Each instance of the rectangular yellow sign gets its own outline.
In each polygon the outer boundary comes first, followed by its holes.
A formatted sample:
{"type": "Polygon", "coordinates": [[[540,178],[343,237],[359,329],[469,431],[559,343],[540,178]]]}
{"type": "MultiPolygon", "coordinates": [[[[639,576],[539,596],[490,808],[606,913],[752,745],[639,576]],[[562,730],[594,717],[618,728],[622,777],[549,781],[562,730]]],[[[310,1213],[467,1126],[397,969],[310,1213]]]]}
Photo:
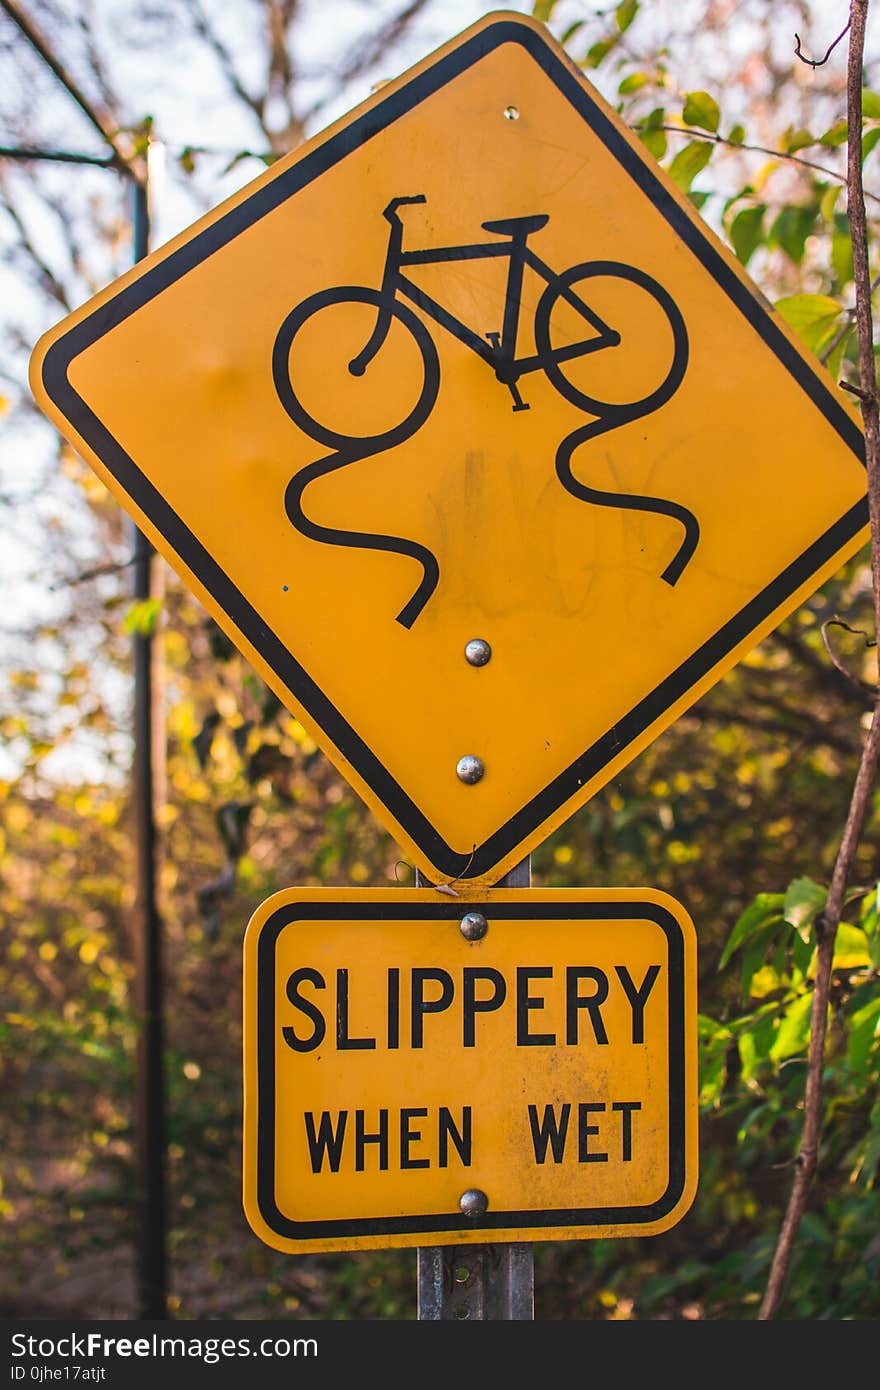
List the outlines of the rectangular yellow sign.
{"type": "Polygon", "coordinates": [[[498,889],[464,901],[429,890],[290,889],[268,898],[251,919],[245,939],[244,1207],[254,1232],[275,1249],[296,1252],[656,1234],[677,1223],[692,1201],[697,1182],[696,947],[692,921],[676,901],[655,889],[498,889]]]}

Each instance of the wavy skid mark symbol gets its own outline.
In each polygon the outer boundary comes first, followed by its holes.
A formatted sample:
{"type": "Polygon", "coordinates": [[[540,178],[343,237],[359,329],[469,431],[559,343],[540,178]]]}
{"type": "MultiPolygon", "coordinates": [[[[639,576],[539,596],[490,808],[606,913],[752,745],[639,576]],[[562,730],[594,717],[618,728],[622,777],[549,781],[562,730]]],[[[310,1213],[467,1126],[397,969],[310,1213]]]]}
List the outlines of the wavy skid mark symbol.
{"type": "Polygon", "coordinates": [[[611,431],[655,412],[677,391],[686,371],[689,355],[688,336],[682,315],[671,295],[656,281],[641,270],[621,262],[595,261],[575,266],[561,275],[548,287],[536,311],[536,340],[539,352],[545,359],[548,378],[560,393],[573,404],[596,418],[566,436],[558,447],[556,458],[556,473],[565,489],[577,499],[594,505],[625,510],[637,510],[671,517],[682,525],[685,534],[676,554],[660,577],[671,586],[675,585],[692,557],[699,542],[700,528],[696,515],[683,505],[666,499],[632,493],[619,493],[592,487],[576,478],[572,470],[572,454],[582,445],[611,431]],[[611,405],[581,391],[564,374],[560,360],[554,358],[550,338],[550,319],[558,301],[567,298],[574,283],[600,277],[627,281],[644,290],[655,300],[667,318],[673,337],[672,361],[665,378],[655,390],[638,401],[623,405],[611,405]]]}
{"type": "MultiPolygon", "coordinates": [[[[352,531],[320,525],[307,516],[302,505],[303,492],[314,481],[348,465],[378,455],[412,437],[431,413],[439,390],[440,376],[438,352],[426,328],[409,308],[372,289],[355,286],[344,286],[313,294],[294,309],[281,326],[273,350],[273,381],[283,408],[305,434],[332,448],[333,452],[298,471],[287,485],[284,502],[286,514],[294,527],[307,538],[326,544],[387,552],[413,559],[422,566],[422,580],[395,620],[409,630],[438,586],[440,565],[432,551],[417,542],[381,533],[352,531]],[[311,416],[294,392],[290,376],[290,355],[294,338],[308,319],[328,306],[349,303],[367,304],[389,325],[392,317],[398,319],[414,338],[423,360],[423,382],[418,400],[406,418],[394,428],[372,436],[356,437],[334,431],[311,416]]],[[[351,363],[347,366],[352,375],[363,376],[363,366],[356,370],[351,363]]]]}
{"type": "Polygon", "coordinates": [[[559,447],[556,457],[556,472],[565,489],[577,499],[599,506],[628,510],[637,510],[672,517],[683,525],[685,535],[677,552],[660,577],[670,585],[674,586],[692,557],[699,541],[700,529],[696,516],[683,505],[667,500],[639,494],[619,493],[592,488],[582,483],[573,476],[571,465],[572,453],[583,444],[639,416],[628,416],[624,418],[610,418],[596,420],[569,434],[559,447]]]}
{"type": "Polygon", "coordinates": [[[284,501],[286,514],[295,528],[306,537],[326,544],[383,551],[410,557],[422,565],[423,577],[416,591],[398,614],[396,621],[409,630],[437,587],[439,579],[439,564],[431,551],[418,543],[378,533],[348,531],[324,526],[314,522],[303,511],[301,503],[303,492],[313,481],[351,463],[375,455],[376,450],[367,451],[351,449],[347,451],[341,450],[306,467],[293,477],[286,488],[284,501]]]}
{"type": "MultiPolygon", "coordinates": [[[[352,531],[321,525],[306,515],[302,503],[304,490],[320,477],[393,448],[415,434],[431,413],[439,392],[440,372],[436,345],[422,320],[390,293],[359,286],[342,286],[310,295],[288,315],[277,335],[273,351],[273,380],[282,407],[303,432],[333,451],[297,472],[287,485],[284,508],[293,526],[303,535],[320,543],[394,553],[415,560],[422,568],[422,581],[396,617],[403,627],[410,629],[435,591],[440,573],[437,558],[428,548],[416,542],[381,533],[352,531]],[[394,428],[371,436],[357,437],[337,432],[313,418],[296,395],[290,377],[290,356],[295,336],[309,319],[330,305],[363,304],[376,311],[377,322],[365,349],[347,364],[351,375],[361,377],[386,340],[392,318],[397,320],[415,341],[422,358],[423,380],[420,396],[409,414],[394,428]]],[[[573,497],[597,506],[652,512],[679,521],[686,535],[661,578],[674,586],[693,555],[701,535],[697,519],[686,506],[661,498],[596,489],[574,477],[572,465],[573,452],[586,442],[654,412],[674,394],[683,379],[688,359],[688,339],[682,316],[668,292],[644,272],[621,262],[593,261],[577,265],[549,281],[535,314],[535,334],[539,364],[558,393],[594,419],[568,435],[556,450],[556,472],[563,486],[573,497]],[[645,290],[664,311],[673,334],[673,359],[663,383],[639,401],[616,406],[585,394],[564,375],[562,363],[589,349],[554,351],[550,339],[550,317],[560,298],[579,306],[571,286],[601,276],[628,281],[645,290]]]]}

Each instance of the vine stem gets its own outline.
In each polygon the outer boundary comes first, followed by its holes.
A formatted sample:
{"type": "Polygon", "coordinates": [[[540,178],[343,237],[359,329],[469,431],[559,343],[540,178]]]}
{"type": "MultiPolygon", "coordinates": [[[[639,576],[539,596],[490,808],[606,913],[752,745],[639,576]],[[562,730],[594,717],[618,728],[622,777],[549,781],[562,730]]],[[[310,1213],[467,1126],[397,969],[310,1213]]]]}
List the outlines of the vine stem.
{"type": "MultiPolygon", "coordinates": [[[[795,1172],[758,1319],[771,1320],[780,1308],[791,1266],[794,1247],[818,1163],[822,1123],[822,1084],[835,942],[843,908],[845,894],[869,809],[880,749],[880,697],[878,693],[864,745],[833,870],[825,909],[816,925],[817,948],[802,1136],[795,1164],[795,1172]]],[[[865,33],[869,0],[851,0],[847,80],[847,199],[854,268],[855,316],[858,339],[859,387],[858,391],[865,441],[870,526],[875,632],[880,632],[880,422],[874,354],[866,208],[862,179],[862,77],[865,33]]],[[[880,674],[880,651],[878,647],[878,678],[880,674]]]]}

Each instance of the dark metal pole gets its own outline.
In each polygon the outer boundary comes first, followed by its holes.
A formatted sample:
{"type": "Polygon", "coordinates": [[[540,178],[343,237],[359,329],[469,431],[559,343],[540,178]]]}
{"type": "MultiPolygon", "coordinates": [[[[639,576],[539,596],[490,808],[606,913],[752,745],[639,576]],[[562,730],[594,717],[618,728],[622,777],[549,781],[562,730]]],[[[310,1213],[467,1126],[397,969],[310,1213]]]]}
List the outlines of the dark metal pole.
{"type": "MultiPolygon", "coordinates": [[[[139,1267],[139,1306],[141,1319],[167,1317],[165,1174],[165,1136],[161,930],[157,899],[157,861],[156,846],[153,645],[150,633],[136,630],[133,641],[134,689],[132,794],[136,851],[136,894],[134,922],[135,1003],[139,1021],[135,1084],[135,1145],[136,1197],[140,1222],[139,1267]]],[[[1,157],[28,160],[49,160],[114,168],[131,180],[133,257],[136,263],[148,255],[150,234],[148,166],[129,134],[118,131],[115,119],[95,106],[54,53],[51,46],[16,0],[0,0],[0,5],[102,137],[112,153],[107,158],[31,147],[0,146],[1,157]]],[[[133,530],[134,600],[143,601],[151,598],[154,580],[153,548],[135,526],[133,530]]]]}
{"type": "MultiPolygon", "coordinates": [[[[164,1096],[162,943],[157,891],[157,839],[155,815],[155,796],[153,640],[150,632],[136,628],[133,637],[134,690],[134,750],[132,789],[136,846],[135,975],[136,1005],[140,1024],[135,1083],[135,1134],[137,1201],[140,1230],[139,1255],[139,1318],[164,1319],[167,1315],[165,1100],[164,1096]]],[[[154,549],[138,527],[133,527],[133,595],[136,602],[148,601],[153,595],[154,549]]],[[[140,262],[149,252],[149,192],[147,182],[133,183],[133,259],[140,262]]]]}
{"type": "MultiPolygon", "coordinates": [[[[418,1320],[532,1320],[534,1316],[534,1264],[532,1244],[512,1242],[507,1244],[491,1243],[419,1248],[417,1270],[418,1320]]],[[[497,888],[528,888],[531,884],[530,856],[497,882],[497,888]]],[[[417,872],[416,884],[428,886],[417,872]]]]}

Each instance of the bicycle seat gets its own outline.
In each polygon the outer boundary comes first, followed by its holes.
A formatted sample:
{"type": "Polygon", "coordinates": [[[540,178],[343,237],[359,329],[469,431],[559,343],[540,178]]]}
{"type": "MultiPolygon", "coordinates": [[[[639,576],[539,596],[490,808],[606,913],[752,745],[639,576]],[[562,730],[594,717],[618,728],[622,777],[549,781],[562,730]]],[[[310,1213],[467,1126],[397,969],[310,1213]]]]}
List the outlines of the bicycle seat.
{"type": "Polygon", "coordinates": [[[526,236],[544,227],[549,220],[549,215],[531,215],[481,223],[482,228],[487,231],[513,237],[520,235],[526,236]]]}

